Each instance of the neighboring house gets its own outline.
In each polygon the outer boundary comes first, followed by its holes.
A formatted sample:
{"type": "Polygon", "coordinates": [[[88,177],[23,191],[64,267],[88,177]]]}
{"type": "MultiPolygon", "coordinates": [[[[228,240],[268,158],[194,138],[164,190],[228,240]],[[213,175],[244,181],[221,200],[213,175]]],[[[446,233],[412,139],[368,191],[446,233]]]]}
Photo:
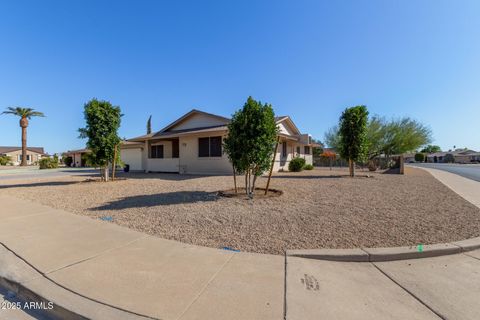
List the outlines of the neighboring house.
{"type": "Polygon", "coordinates": [[[74,150],[68,151],[63,154],[64,157],[72,157],[72,162],[71,167],[85,167],[86,165],[85,160],[85,156],[86,154],[91,152],[90,150],[86,149],[77,149],[79,150],[74,150]]]}
{"type": "Polygon", "coordinates": [[[432,153],[426,155],[427,159],[427,162],[432,163],[442,163],[446,161],[445,157],[449,154],[453,156],[455,163],[469,163],[476,162],[480,161],[480,153],[473,150],[458,149],[454,151],[440,152],[432,153]]]}
{"type": "MultiPolygon", "coordinates": [[[[22,147],[6,146],[0,146],[0,156],[9,156],[13,165],[20,165],[22,158],[22,147]]],[[[27,157],[26,155],[27,164],[30,165],[37,164],[39,160],[43,157],[47,156],[44,151],[44,147],[27,147],[27,157]]]]}
{"type": "MultiPolygon", "coordinates": [[[[150,172],[169,172],[199,174],[232,174],[232,166],[223,150],[222,143],[228,132],[227,126],[231,119],[194,109],[168,125],[160,131],[127,140],[121,146],[121,156],[124,163],[129,164],[131,170],[150,172]]],[[[292,158],[297,157],[305,158],[307,164],[312,164],[312,147],[316,146],[308,134],[302,134],[293,122],[288,116],[276,117],[278,127],[280,143],[277,151],[274,171],[288,170],[288,164],[292,158]]]]}

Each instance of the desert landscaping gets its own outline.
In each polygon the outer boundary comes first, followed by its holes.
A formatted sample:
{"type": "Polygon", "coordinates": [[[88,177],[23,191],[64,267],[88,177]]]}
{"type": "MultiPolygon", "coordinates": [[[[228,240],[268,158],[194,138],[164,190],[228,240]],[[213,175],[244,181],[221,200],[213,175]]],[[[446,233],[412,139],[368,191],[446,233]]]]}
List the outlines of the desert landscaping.
{"type": "MultiPolygon", "coordinates": [[[[347,169],[318,169],[296,173],[277,173],[272,178],[271,187],[283,191],[283,195],[249,200],[245,197],[235,198],[219,196],[217,191],[233,189],[232,176],[204,176],[169,174],[147,174],[139,173],[119,174],[120,180],[107,183],[98,182],[98,178],[86,176],[64,177],[45,180],[40,179],[32,180],[5,181],[0,187],[1,192],[75,213],[117,224],[163,238],[204,246],[262,253],[283,254],[286,249],[374,247],[406,246],[454,241],[479,236],[480,210],[459,196],[421,169],[407,168],[405,175],[359,172],[358,177],[349,178],[347,169]]],[[[257,187],[265,187],[267,179],[261,177],[257,187]]]]}

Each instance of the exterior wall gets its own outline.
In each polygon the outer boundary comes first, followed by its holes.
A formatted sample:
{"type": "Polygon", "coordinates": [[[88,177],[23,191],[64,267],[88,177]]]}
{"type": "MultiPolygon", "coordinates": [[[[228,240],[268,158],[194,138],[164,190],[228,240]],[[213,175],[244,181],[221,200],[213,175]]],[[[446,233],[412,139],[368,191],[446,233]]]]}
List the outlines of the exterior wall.
{"type": "Polygon", "coordinates": [[[173,172],[171,173],[179,172],[179,158],[148,158],[147,161],[147,167],[149,172],[173,172]]]}
{"type": "MultiPolygon", "coordinates": [[[[31,165],[38,162],[42,157],[42,154],[41,154],[27,150],[27,165],[31,165]]],[[[5,154],[10,157],[13,164],[14,165],[20,165],[22,152],[21,150],[10,152],[5,154]]]]}
{"type": "Polygon", "coordinates": [[[199,174],[232,174],[232,167],[226,155],[222,153],[222,157],[198,157],[198,138],[212,136],[220,136],[225,137],[226,131],[221,132],[214,132],[185,136],[181,136],[179,142],[179,148],[180,164],[179,162],[180,173],[199,174]]]}
{"type": "Polygon", "coordinates": [[[168,131],[182,130],[189,129],[205,127],[224,125],[226,124],[226,121],[221,119],[210,116],[203,114],[194,114],[189,117],[169,130],[168,131]]]}

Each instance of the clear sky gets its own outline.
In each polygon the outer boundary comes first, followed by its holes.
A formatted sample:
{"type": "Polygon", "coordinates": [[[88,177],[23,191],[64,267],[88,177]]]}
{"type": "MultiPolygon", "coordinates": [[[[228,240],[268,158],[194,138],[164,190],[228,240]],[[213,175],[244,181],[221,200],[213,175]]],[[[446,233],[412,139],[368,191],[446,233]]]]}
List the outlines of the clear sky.
{"type": "MultiPolygon", "coordinates": [[[[290,115],[301,130],[321,139],[328,128],[335,125],[344,107],[360,104],[367,105],[371,113],[390,117],[409,116],[430,125],[436,143],[446,150],[455,146],[480,150],[480,1],[383,1],[319,1],[207,1],[46,1],[3,1],[0,5],[0,111],[9,106],[29,106],[44,112],[48,117],[32,119],[29,129],[28,145],[45,147],[50,153],[83,147],[85,142],[79,139],[77,129],[83,126],[83,104],[92,97],[109,100],[122,108],[124,115],[120,132],[123,138],[144,134],[148,116],[153,114],[153,129],[157,130],[193,108],[229,117],[250,96],[273,105],[278,115],[290,115]]],[[[0,145],[20,145],[20,130],[16,117],[0,115],[0,145]]]]}

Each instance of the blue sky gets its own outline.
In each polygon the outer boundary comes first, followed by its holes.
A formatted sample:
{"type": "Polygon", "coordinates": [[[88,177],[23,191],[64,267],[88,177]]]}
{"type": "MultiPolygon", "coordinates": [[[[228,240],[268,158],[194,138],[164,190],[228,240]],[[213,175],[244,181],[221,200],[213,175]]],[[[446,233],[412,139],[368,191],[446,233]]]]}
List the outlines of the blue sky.
{"type": "MultiPolygon", "coordinates": [[[[17,105],[33,107],[45,113],[48,117],[32,119],[29,129],[28,145],[45,147],[50,153],[83,147],[85,142],[79,139],[77,129],[83,126],[83,104],[93,97],[109,100],[122,108],[124,115],[120,132],[122,138],[144,134],[147,117],[153,114],[153,129],[159,129],[194,107],[229,117],[250,96],[273,105],[278,115],[289,114],[301,130],[321,139],[328,128],[335,125],[344,107],[360,104],[367,105],[371,113],[390,117],[409,116],[430,125],[436,143],[446,150],[455,146],[480,149],[479,127],[480,105],[480,1],[470,1],[244,1],[5,1],[0,3],[0,109],[17,105]]],[[[0,115],[0,145],[20,145],[20,131],[16,118],[0,115]]]]}

